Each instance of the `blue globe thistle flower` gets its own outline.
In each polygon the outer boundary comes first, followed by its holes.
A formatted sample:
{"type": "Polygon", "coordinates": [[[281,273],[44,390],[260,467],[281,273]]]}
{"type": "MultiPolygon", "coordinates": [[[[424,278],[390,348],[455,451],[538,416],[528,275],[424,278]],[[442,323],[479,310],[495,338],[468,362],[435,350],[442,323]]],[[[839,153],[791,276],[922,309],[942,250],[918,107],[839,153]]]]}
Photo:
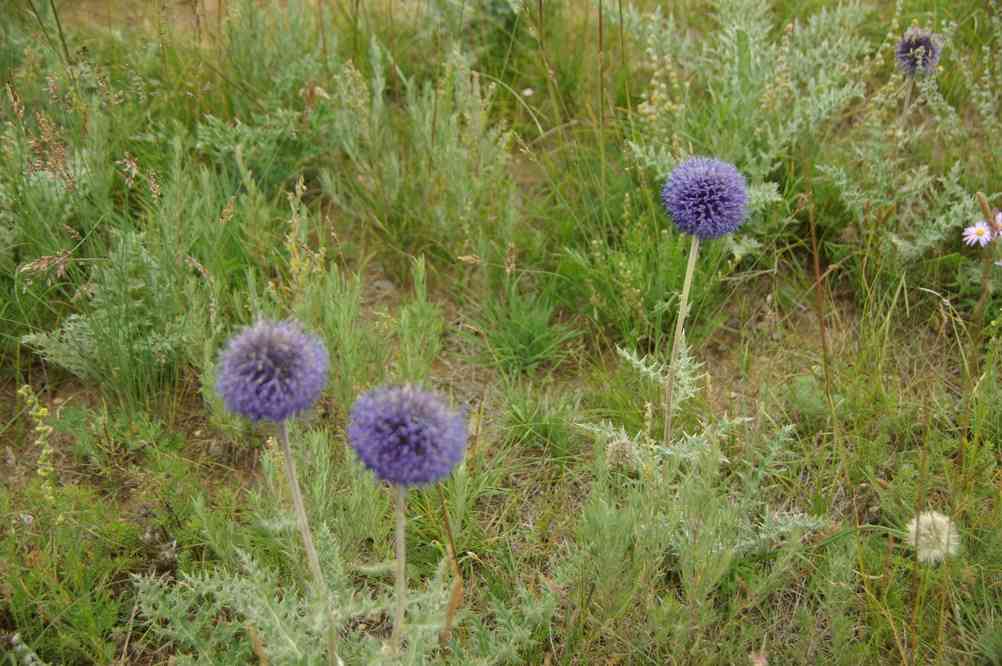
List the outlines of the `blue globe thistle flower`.
{"type": "Polygon", "coordinates": [[[745,179],[732,164],[716,159],[694,156],[678,166],[668,177],[661,191],[662,203],[676,225],[682,232],[694,235],[701,240],[717,238],[735,231],[745,221],[747,202],[747,188],[745,179]]]}
{"type": "Polygon", "coordinates": [[[230,340],[220,356],[216,387],[227,409],[256,421],[263,419],[280,422],[308,408],[316,401],[325,386],[329,361],[327,352],[321,339],[306,333],[296,321],[277,322],[264,320],[246,328],[230,340]]]}
{"type": "Polygon", "coordinates": [[[909,77],[914,77],[920,72],[927,74],[933,73],[939,61],[942,47],[938,36],[927,30],[914,26],[907,30],[897,45],[895,55],[899,68],[909,77]]]}
{"type": "Polygon", "coordinates": [[[467,440],[467,430],[464,417],[446,407],[435,395],[411,386],[393,386],[375,389],[364,394],[357,400],[351,411],[347,434],[350,442],[362,461],[380,479],[396,485],[407,486],[432,483],[448,475],[463,457],[467,440]]]}

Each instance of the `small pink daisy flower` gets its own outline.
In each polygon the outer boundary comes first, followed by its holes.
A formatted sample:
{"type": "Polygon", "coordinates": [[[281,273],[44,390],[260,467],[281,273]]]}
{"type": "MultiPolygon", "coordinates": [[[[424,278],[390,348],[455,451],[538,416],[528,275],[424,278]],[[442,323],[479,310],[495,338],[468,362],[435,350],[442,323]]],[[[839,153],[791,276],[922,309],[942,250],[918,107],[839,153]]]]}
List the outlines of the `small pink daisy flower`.
{"type": "Polygon", "coordinates": [[[965,228],[963,232],[963,241],[970,246],[979,245],[982,247],[986,246],[993,238],[992,231],[987,222],[983,221],[979,221],[975,225],[965,228]]]}

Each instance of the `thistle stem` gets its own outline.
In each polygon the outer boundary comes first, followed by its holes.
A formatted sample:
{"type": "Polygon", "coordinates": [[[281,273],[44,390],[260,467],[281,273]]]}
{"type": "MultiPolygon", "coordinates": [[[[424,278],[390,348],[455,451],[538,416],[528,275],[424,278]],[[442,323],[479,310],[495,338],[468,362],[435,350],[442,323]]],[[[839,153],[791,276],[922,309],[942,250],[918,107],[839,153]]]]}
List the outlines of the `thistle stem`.
{"type": "Polygon", "coordinates": [[[283,421],[278,423],[279,438],[283,448],[287,478],[292,495],[298,526],[307,556],[308,565],[318,592],[323,596],[331,621],[327,639],[328,649],[328,662],[330,666],[339,666],[341,662],[337,654],[337,629],[334,620],[334,614],[328,587],[321,570],[319,560],[308,521],[303,498],[298,480],[295,463],[289,442],[287,423],[283,421]]]}
{"type": "Polygon", "coordinates": [[[665,390],[664,439],[664,445],[669,446],[671,442],[672,432],[673,397],[679,347],[684,335],[683,329],[688,309],[688,299],[700,243],[698,236],[693,235],[688,260],[676,323],[665,390]]]}
{"type": "Polygon", "coordinates": [[[405,533],[406,520],[405,509],[407,488],[401,485],[395,488],[395,516],[396,520],[395,541],[396,556],[395,577],[397,603],[391,637],[391,651],[393,655],[399,655],[400,651],[405,611],[407,600],[406,563],[406,548],[405,533]]]}

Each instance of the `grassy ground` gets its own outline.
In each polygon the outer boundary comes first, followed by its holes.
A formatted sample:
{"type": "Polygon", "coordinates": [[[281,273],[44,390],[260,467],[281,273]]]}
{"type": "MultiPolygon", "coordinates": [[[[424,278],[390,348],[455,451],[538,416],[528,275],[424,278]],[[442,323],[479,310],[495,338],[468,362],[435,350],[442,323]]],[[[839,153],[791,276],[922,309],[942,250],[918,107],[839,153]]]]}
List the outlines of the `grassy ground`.
{"type": "Polygon", "coordinates": [[[226,413],[213,386],[218,352],[233,333],[259,317],[295,317],[324,339],[333,359],[330,381],[318,405],[291,427],[309,511],[337,609],[344,663],[714,664],[1002,664],[1002,522],[999,243],[967,248],[960,232],[983,217],[976,192],[1001,205],[1002,9],[990,2],[645,1],[281,3],[6,2],[0,30],[0,638],[0,663],[153,664],[321,663],[325,617],[315,611],[274,431],[226,413]],[[392,496],[358,463],[345,438],[347,412],[362,390],[405,380],[434,388],[467,413],[471,436],[465,461],[444,483],[412,492],[408,506],[409,648],[399,660],[381,652],[392,618],[392,496]],[[736,235],[704,244],[697,265],[678,384],[674,441],[662,442],[666,369],[689,246],[660,206],[659,188],[675,164],[693,153],[731,160],[749,180],[752,214],[736,235]],[[941,35],[944,52],[935,75],[909,80],[894,65],[894,47],[913,22],[941,35]],[[926,510],[949,516],[959,536],[941,563],[908,542],[908,523],[926,510]]]}

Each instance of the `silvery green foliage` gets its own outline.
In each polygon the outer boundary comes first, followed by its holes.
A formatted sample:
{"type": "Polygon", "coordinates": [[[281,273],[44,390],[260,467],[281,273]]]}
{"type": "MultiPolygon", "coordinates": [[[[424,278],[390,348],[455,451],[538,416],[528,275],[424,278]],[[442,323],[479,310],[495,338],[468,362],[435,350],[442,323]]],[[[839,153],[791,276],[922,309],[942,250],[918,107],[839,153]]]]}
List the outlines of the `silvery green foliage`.
{"type": "Polygon", "coordinates": [[[90,282],[80,290],[86,297],[83,313],[71,315],[55,331],[26,335],[23,342],[37,349],[44,358],[82,378],[95,381],[123,394],[131,394],[150,378],[147,373],[156,374],[170,369],[182,358],[189,336],[179,305],[175,300],[174,274],[147,250],[142,235],[130,232],[119,237],[107,260],[94,267],[90,282]]]}
{"type": "Polygon", "coordinates": [[[276,99],[243,119],[228,121],[209,115],[196,127],[196,149],[219,165],[231,169],[245,180],[252,178],[266,188],[278,187],[300,176],[302,171],[334,156],[351,153],[363,139],[369,128],[368,87],[361,75],[350,63],[335,65],[329,90],[317,87],[308,72],[318,69],[321,64],[307,61],[314,69],[301,72],[300,78],[294,78],[295,68],[284,74],[293,79],[283,87],[292,89],[299,85],[298,93],[274,94],[276,99]]]}
{"type": "Polygon", "coordinates": [[[12,125],[7,137],[0,137],[0,146],[5,146],[11,151],[4,157],[12,164],[21,164],[25,167],[20,174],[1,174],[13,179],[5,185],[0,179],[0,185],[5,191],[0,197],[0,224],[7,222],[13,223],[14,217],[28,214],[39,217],[45,217],[48,225],[55,226],[69,222],[89,190],[90,169],[86,161],[91,155],[86,151],[73,151],[57,171],[47,168],[52,165],[31,164],[29,153],[10,135],[16,131],[12,125]]]}
{"type": "Polygon", "coordinates": [[[332,365],[339,369],[329,377],[335,403],[346,411],[356,396],[358,386],[369,386],[381,383],[387,364],[388,348],[383,342],[384,336],[380,321],[367,321],[362,319],[363,283],[359,275],[337,270],[329,270],[322,276],[306,281],[302,299],[295,309],[295,314],[304,321],[311,322],[329,343],[332,365]]]}
{"type": "MultiPolygon", "coordinates": [[[[827,522],[799,512],[793,507],[774,508],[768,505],[769,485],[786,474],[794,428],[785,427],[756,451],[746,447],[742,459],[731,462],[723,453],[722,444],[742,434],[740,428],[747,418],[716,418],[694,434],[682,434],[676,442],[660,443],[646,431],[631,435],[612,423],[578,425],[597,437],[599,444],[633,445],[640,458],[640,474],[624,476],[614,474],[612,465],[598,465],[595,481],[580,524],[578,546],[559,568],[565,581],[588,580],[590,576],[617,578],[616,587],[596,586],[597,604],[622,605],[630,602],[623,596],[631,587],[644,588],[659,577],[649,571],[651,561],[663,561],[662,567],[677,574],[681,581],[681,598],[691,611],[701,611],[733,565],[743,558],[776,548],[796,549],[803,534],[823,528],[827,522]],[[597,562],[612,569],[601,576],[597,562]],[[652,559],[642,560],[637,553],[649,553],[652,559]]],[[[662,385],[666,379],[664,365],[626,350],[618,350],[621,357],[641,376],[662,385]]],[[[675,394],[687,399],[694,395],[697,379],[691,358],[682,354],[675,394]]]]}
{"type": "Polygon", "coordinates": [[[524,0],[430,0],[425,3],[416,26],[422,36],[429,39],[435,36],[436,32],[454,40],[453,46],[458,46],[465,41],[468,46],[470,31],[485,28],[502,28],[523,10],[524,0]]]}
{"type": "MultiPolygon", "coordinates": [[[[697,372],[703,365],[691,356],[689,348],[683,339],[679,346],[679,351],[676,363],[673,407],[676,411],[688,400],[694,396],[699,387],[699,380],[703,376],[697,372]]],[[[618,355],[637,373],[649,381],[662,387],[666,386],[669,376],[669,369],[666,363],[653,359],[647,355],[641,356],[636,351],[616,346],[616,350],[618,355]]]]}
{"type": "Polygon", "coordinates": [[[400,352],[399,361],[399,380],[403,383],[421,383],[426,381],[431,372],[431,368],[442,348],[442,336],[445,326],[445,319],[440,306],[428,300],[428,295],[425,258],[422,256],[414,260],[413,270],[414,298],[401,307],[399,315],[400,352]]]}
{"type": "MultiPolygon", "coordinates": [[[[0,310],[4,300],[11,304],[21,302],[19,307],[37,312],[36,321],[26,311],[24,319],[36,325],[43,321],[49,323],[53,294],[51,288],[54,283],[65,285],[64,274],[72,253],[83,237],[79,230],[91,226],[94,221],[82,218],[81,211],[91,205],[92,173],[86,162],[97,154],[89,149],[77,150],[59,143],[59,158],[50,155],[38,156],[30,149],[34,138],[26,128],[26,123],[12,122],[0,127],[0,154],[4,155],[0,168],[0,276],[0,310]]],[[[17,333],[32,330],[20,322],[17,333]]]]}
{"type": "Polygon", "coordinates": [[[0,645],[6,648],[8,644],[10,646],[12,663],[24,666],[46,666],[46,662],[43,662],[31,648],[25,644],[18,633],[7,636],[3,636],[0,645]]]}
{"type": "MultiPolygon", "coordinates": [[[[863,79],[859,70],[868,46],[859,31],[867,12],[855,1],[819,11],[804,24],[790,24],[778,40],[771,35],[770,3],[766,0],[716,0],[712,3],[719,29],[696,40],[673,14],[666,17],[659,9],[645,14],[628,5],[624,15],[624,25],[646,48],[647,61],[654,75],[645,101],[639,109],[640,132],[630,146],[639,162],[660,175],[668,173],[681,161],[691,154],[711,155],[735,163],[753,185],[761,184],[783,156],[801,139],[823,135],[827,124],[863,93],[863,79]],[[709,94],[710,102],[702,101],[702,94],[709,94]]],[[[763,203],[763,196],[752,196],[751,211],[763,203]]],[[[616,20],[618,12],[610,12],[610,20],[616,20]]]]}
{"type": "Polygon", "coordinates": [[[991,37],[982,46],[980,56],[980,66],[974,64],[974,58],[969,54],[956,54],[957,67],[963,77],[966,87],[970,93],[970,99],[978,116],[978,122],[983,128],[980,138],[988,143],[989,147],[997,154],[1002,146],[1002,61],[999,57],[999,50],[1002,45],[1002,15],[996,12],[990,17],[991,29],[991,37]]]}
{"type": "Polygon", "coordinates": [[[324,644],[318,629],[318,612],[306,610],[295,592],[280,582],[274,572],[259,566],[245,554],[243,574],[215,573],[184,575],[176,581],[147,576],[135,579],[139,610],[156,637],[171,644],[176,651],[175,657],[178,664],[245,664],[254,661],[251,632],[264,644],[268,656],[286,663],[321,663],[304,661],[304,651],[309,639],[316,645],[324,644]],[[276,595],[282,587],[285,592],[276,595]]]}
{"type": "MultiPolygon", "coordinates": [[[[557,606],[551,593],[521,591],[504,603],[493,599],[475,612],[461,607],[455,618],[456,633],[447,653],[438,644],[454,582],[444,556],[426,580],[410,574],[403,657],[391,660],[382,650],[390,631],[395,603],[391,561],[372,561],[372,552],[391,552],[392,513],[387,493],[360,464],[331,457],[332,434],[319,430],[304,430],[293,420],[290,433],[322,569],[331,594],[340,636],[338,652],[345,664],[484,664],[517,663],[519,654],[536,640],[539,627],[547,625],[557,606]]],[[[254,645],[274,664],[326,665],[324,636],[330,620],[321,598],[311,591],[294,519],[287,507],[284,461],[274,442],[261,455],[262,482],[248,494],[246,521],[238,523],[227,516],[218,516],[202,502],[196,502],[197,523],[203,526],[205,547],[218,559],[213,569],[171,578],[152,576],[136,577],[140,617],[158,642],[171,645],[179,665],[220,665],[258,663],[254,645]]]]}
{"type": "MultiPolygon", "coordinates": [[[[174,646],[178,666],[244,664],[255,662],[260,652],[276,664],[327,665],[324,652],[326,629],[330,621],[322,600],[307,592],[302,592],[275,571],[258,563],[249,554],[240,552],[240,570],[183,575],[175,581],[149,576],[136,577],[139,609],[153,634],[174,646]]],[[[409,590],[405,654],[402,660],[390,659],[382,654],[380,635],[353,635],[339,643],[339,654],[346,663],[427,663],[438,648],[438,633],[442,626],[449,595],[447,568],[444,559],[436,574],[423,590],[409,590]]],[[[378,633],[385,629],[386,617],[392,614],[393,600],[389,594],[374,598],[343,593],[334,595],[338,626],[373,626],[378,633]]],[[[341,570],[335,581],[338,589],[345,590],[351,580],[341,570]]],[[[324,564],[329,571],[334,564],[328,552],[324,564]]]]}
{"type": "Polygon", "coordinates": [[[224,118],[207,115],[196,125],[196,149],[220,167],[238,174],[246,187],[248,179],[260,184],[265,191],[289,185],[303,173],[335,160],[367,134],[369,125],[369,88],[355,66],[338,58],[337,34],[329,30],[331,16],[305,2],[293,1],[277,10],[244,0],[227,5],[225,56],[237,93],[230,96],[226,108],[234,117],[224,118]]]}
{"type": "MultiPolygon", "coordinates": [[[[804,514],[795,509],[775,509],[769,506],[764,492],[769,482],[784,475],[784,460],[793,430],[784,428],[767,446],[765,455],[753,462],[758,473],[750,475],[735,474],[738,484],[726,480],[723,470],[732,465],[720,450],[720,434],[740,423],[724,421],[718,432],[707,431],[695,437],[684,437],[674,451],[660,451],[651,474],[641,478],[630,492],[638,491],[637,506],[632,509],[638,524],[626,531],[643,530],[646,538],[662,544],[669,557],[665,566],[681,574],[686,601],[702,605],[734,562],[780,546],[795,547],[803,535],[824,528],[828,523],[820,518],[804,514]]],[[[607,479],[600,479],[593,490],[596,503],[589,506],[601,514],[608,503],[607,479]]],[[[632,438],[638,445],[657,450],[641,435],[632,438]]],[[[584,521],[602,520],[586,511],[584,521]]],[[[604,529],[620,529],[609,523],[604,529]]]]}
{"type": "Polygon", "coordinates": [[[347,213],[378,229],[392,244],[404,246],[411,255],[420,254],[430,246],[456,254],[474,254],[483,257],[493,240],[507,237],[515,216],[514,187],[509,174],[511,131],[489,118],[495,85],[483,84],[471,67],[469,56],[457,50],[448,54],[437,82],[422,84],[405,76],[391,60],[391,54],[374,41],[371,47],[372,68],[369,113],[370,123],[344,149],[352,167],[325,171],[320,175],[323,187],[347,213]],[[393,117],[385,104],[387,72],[391,67],[403,85],[403,120],[393,117]]]}

